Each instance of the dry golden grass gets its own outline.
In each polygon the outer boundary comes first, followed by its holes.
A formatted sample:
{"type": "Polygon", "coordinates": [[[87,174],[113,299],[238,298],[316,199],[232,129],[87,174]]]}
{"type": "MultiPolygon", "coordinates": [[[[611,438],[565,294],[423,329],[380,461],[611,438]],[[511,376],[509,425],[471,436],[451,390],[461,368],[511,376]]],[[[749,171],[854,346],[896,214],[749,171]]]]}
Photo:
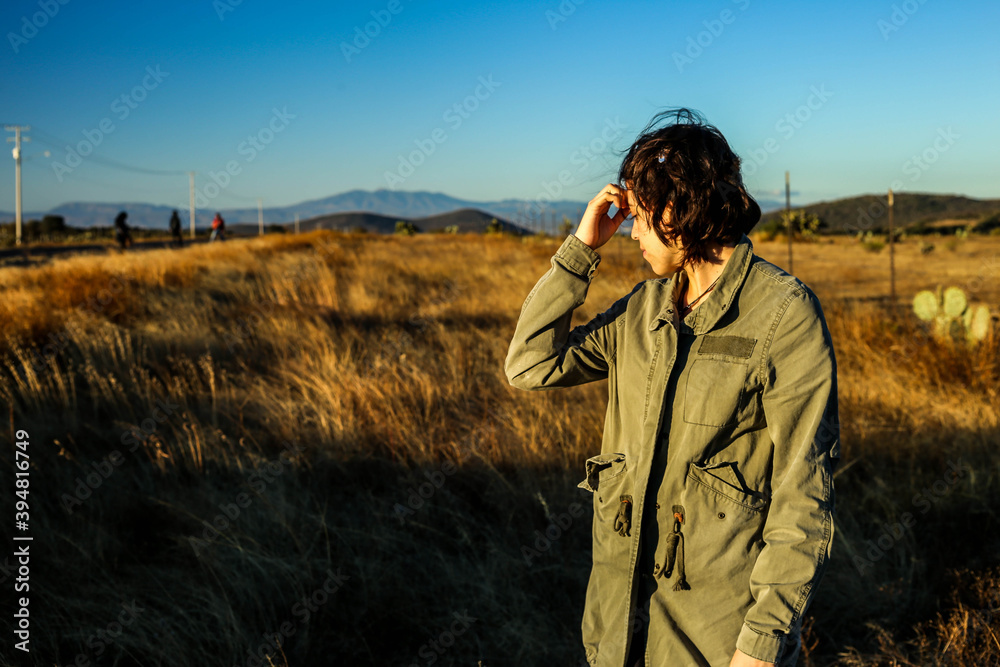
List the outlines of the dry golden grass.
{"type": "MultiPolygon", "coordinates": [[[[149,664],[166,655],[172,664],[235,664],[287,619],[296,601],[320,587],[329,568],[349,574],[348,582],[270,658],[274,664],[311,665],[334,653],[350,664],[407,664],[465,608],[479,620],[439,659],[462,664],[575,664],[579,659],[579,616],[589,563],[589,517],[586,513],[529,566],[520,551],[574,502],[587,502],[575,487],[585,458],[598,450],[607,397],[604,382],[553,392],[521,392],[507,385],[502,365],[521,304],[562,240],[438,235],[383,237],[318,232],[167,250],[65,259],[29,269],[0,269],[0,400],[11,427],[32,433],[35,544],[53,556],[31,584],[38,605],[38,664],[68,663],[86,649],[88,636],[114,618],[118,601],[137,596],[150,608],[107,649],[125,664],[149,664]],[[206,549],[194,550],[189,540],[281,453],[287,442],[303,448],[206,549]],[[68,513],[65,496],[114,449],[125,462],[68,513]],[[433,479],[445,480],[417,504],[411,494],[433,479]],[[154,418],[158,401],[174,406],[162,420],[154,418]]],[[[870,296],[888,293],[888,250],[872,254],[850,239],[795,246],[795,272],[819,295],[836,344],[844,458],[837,475],[838,521],[833,564],[808,620],[803,664],[963,664],[973,654],[1000,661],[987,638],[1000,632],[995,596],[1000,506],[1000,471],[994,451],[1000,440],[1000,342],[996,336],[974,349],[955,348],[929,338],[903,306],[894,314],[870,296]],[[934,486],[955,460],[972,470],[922,508],[914,495],[934,486]],[[908,511],[918,520],[873,559],[868,546],[908,511]]],[[[899,302],[937,284],[962,284],[997,311],[1000,238],[975,238],[922,256],[911,239],[896,254],[899,302]]],[[[589,320],[640,281],[652,277],[628,240],[618,238],[607,248],[585,304],[573,324],[589,320]]],[[[787,250],[783,243],[754,243],[757,253],[782,266],[787,250]]],[[[0,462],[10,473],[9,446],[0,462]]]]}
{"type": "MultiPolygon", "coordinates": [[[[963,240],[947,237],[929,236],[925,238],[911,236],[895,245],[893,262],[896,270],[897,301],[908,306],[918,290],[933,288],[936,284],[961,286],[973,300],[989,304],[996,315],[1000,310],[1000,241],[997,236],[975,235],[963,240]],[[920,245],[925,242],[935,245],[934,250],[927,254],[920,253],[920,245]],[[955,250],[947,250],[948,241],[954,241],[955,250]]],[[[821,297],[868,298],[875,296],[888,296],[890,292],[889,245],[877,252],[864,251],[859,243],[851,237],[822,238],[818,243],[795,243],[793,253],[793,273],[813,288],[821,297]]],[[[764,242],[754,240],[755,253],[787,269],[787,242],[776,241],[764,242]]]]}

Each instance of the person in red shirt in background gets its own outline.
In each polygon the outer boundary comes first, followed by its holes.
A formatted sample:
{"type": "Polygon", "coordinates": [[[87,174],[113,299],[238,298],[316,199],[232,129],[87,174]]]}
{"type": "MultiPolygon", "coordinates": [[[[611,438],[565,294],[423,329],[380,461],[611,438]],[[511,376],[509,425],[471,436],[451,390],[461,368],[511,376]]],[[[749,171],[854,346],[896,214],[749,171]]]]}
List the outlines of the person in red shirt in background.
{"type": "Polygon", "coordinates": [[[215,216],[212,222],[212,231],[210,241],[220,240],[224,240],[225,230],[225,223],[219,212],[216,212],[215,216]]]}

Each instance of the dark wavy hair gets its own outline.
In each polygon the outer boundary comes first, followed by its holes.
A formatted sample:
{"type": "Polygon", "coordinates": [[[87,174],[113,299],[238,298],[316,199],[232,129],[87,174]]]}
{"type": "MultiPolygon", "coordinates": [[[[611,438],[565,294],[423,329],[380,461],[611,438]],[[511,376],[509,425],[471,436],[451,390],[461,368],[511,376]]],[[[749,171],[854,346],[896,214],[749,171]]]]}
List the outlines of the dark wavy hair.
{"type": "Polygon", "coordinates": [[[708,246],[712,243],[733,243],[755,226],[762,216],[759,206],[746,190],[740,174],[741,161],[718,129],[707,123],[699,112],[683,107],[657,113],[629,149],[621,165],[618,176],[618,186],[631,188],[641,208],[650,214],[649,224],[664,245],[674,246],[679,238],[683,247],[683,264],[708,260],[708,246]],[[670,224],[665,225],[662,217],[669,206],[671,210],[670,224]]]}

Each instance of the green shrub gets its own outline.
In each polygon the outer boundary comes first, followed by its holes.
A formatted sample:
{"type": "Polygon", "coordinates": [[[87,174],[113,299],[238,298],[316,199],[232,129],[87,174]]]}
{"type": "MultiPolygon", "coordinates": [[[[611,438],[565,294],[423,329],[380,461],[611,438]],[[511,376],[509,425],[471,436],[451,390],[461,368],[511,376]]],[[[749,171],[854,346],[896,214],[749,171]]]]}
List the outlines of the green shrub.
{"type": "Polygon", "coordinates": [[[401,220],[396,222],[395,229],[395,234],[406,235],[413,235],[419,231],[417,227],[411,222],[401,220]]]}
{"type": "Polygon", "coordinates": [[[858,233],[856,238],[862,245],[865,250],[872,252],[879,252],[885,247],[885,241],[880,237],[875,236],[870,230],[858,233]]]}
{"type": "Polygon", "coordinates": [[[42,234],[61,234],[67,231],[64,217],[56,215],[45,215],[41,221],[40,226],[40,230],[42,234]]]}
{"type": "Polygon", "coordinates": [[[975,226],[977,232],[988,234],[1000,233],[996,231],[1000,229],[1000,212],[994,212],[983,217],[975,226]]]}

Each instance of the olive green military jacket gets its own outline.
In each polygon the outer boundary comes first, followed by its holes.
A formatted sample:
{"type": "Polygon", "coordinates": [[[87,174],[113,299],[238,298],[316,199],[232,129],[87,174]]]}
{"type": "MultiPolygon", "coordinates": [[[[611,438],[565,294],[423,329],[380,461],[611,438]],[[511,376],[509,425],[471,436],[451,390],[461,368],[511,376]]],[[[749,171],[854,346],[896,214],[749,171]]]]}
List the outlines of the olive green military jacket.
{"type": "Polygon", "coordinates": [[[727,666],[737,648],[752,657],[782,665],[793,665],[799,652],[801,622],[830,556],[834,507],[833,471],[840,457],[836,365],[830,333],[816,295],[800,280],[754,254],[751,240],[744,234],[726,263],[716,287],[681,321],[675,303],[686,276],[644,280],[589,323],[570,329],[572,312],[583,303],[601,257],[574,235],[568,235],[523,304],[505,362],[505,373],[512,386],[528,390],[551,389],[607,379],[608,399],[601,453],[581,463],[586,476],[579,486],[593,492],[593,559],[581,631],[588,662],[603,667],[623,667],[635,628],[646,627],[646,664],[727,666]]]}

